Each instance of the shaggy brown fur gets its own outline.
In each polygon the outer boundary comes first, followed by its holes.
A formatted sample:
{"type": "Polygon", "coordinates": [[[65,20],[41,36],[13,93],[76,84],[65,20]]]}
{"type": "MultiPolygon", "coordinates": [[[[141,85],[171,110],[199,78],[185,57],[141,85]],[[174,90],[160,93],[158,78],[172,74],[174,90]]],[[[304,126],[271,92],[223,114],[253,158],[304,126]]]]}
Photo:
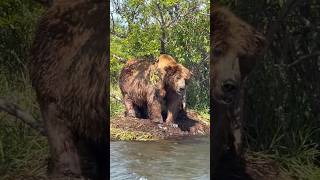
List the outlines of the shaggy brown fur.
{"type": "Polygon", "coordinates": [[[126,109],[126,114],[127,116],[143,118],[149,118],[155,122],[162,123],[163,121],[162,110],[166,111],[166,124],[172,124],[180,111],[183,110],[183,101],[186,83],[191,77],[191,72],[186,68],[180,64],[178,64],[170,55],[161,55],[156,63],[153,63],[149,60],[130,60],[121,71],[119,83],[126,109]]]}
{"type": "Polygon", "coordinates": [[[107,2],[103,0],[55,0],[52,5],[47,11],[41,19],[37,30],[31,54],[30,71],[32,82],[35,89],[43,118],[45,122],[51,154],[51,160],[49,168],[49,174],[54,177],[63,176],[72,176],[76,177],[83,176],[93,179],[107,179],[107,127],[108,114],[107,113],[107,95],[106,88],[108,83],[107,78],[108,73],[107,58],[107,46],[108,38],[106,21],[108,16],[107,11],[107,2]]]}
{"type": "Polygon", "coordinates": [[[210,117],[213,117],[213,141],[212,145],[213,155],[213,165],[215,169],[220,162],[222,155],[228,151],[238,155],[240,158],[242,154],[242,115],[243,93],[242,85],[247,75],[252,69],[258,59],[256,58],[264,47],[264,37],[249,25],[237,17],[228,10],[220,7],[214,6],[212,13],[211,11],[212,35],[211,40],[213,48],[211,52],[211,73],[210,80],[212,84],[210,88],[212,113],[210,117]]]}

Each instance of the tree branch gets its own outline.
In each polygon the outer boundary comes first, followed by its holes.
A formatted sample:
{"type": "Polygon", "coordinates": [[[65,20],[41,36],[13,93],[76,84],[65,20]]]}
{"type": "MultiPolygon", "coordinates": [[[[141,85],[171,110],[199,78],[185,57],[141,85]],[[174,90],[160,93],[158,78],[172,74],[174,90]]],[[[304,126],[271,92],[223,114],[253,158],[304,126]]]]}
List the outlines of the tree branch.
{"type": "Polygon", "coordinates": [[[111,56],[113,57],[119,61],[119,62],[123,63],[127,63],[127,59],[124,58],[116,55],[114,54],[111,56]]]}
{"type": "Polygon", "coordinates": [[[185,13],[181,15],[179,14],[176,18],[171,21],[169,21],[167,25],[164,26],[167,27],[172,27],[174,25],[180,20],[186,17],[192,13],[196,10],[196,7],[191,7],[193,8],[188,9],[186,13],[185,11],[185,13]]]}
{"type": "Polygon", "coordinates": [[[287,65],[287,67],[291,67],[305,60],[310,59],[315,57],[319,57],[320,55],[320,51],[317,51],[315,52],[301,57],[295,61],[287,65]]]}
{"type": "MultiPolygon", "coordinates": [[[[160,43],[160,52],[161,54],[165,54],[166,52],[167,34],[166,31],[165,22],[163,14],[163,9],[161,9],[160,4],[161,3],[157,3],[156,5],[159,12],[160,18],[160,20],[158,20],[160,25],[161,32],[160,43]]],[[[156,19],[158,19],[157,17],[156,19]]]]}
{"type": "Polygon", "coordinates": [[[159,22],[161,27],[164,26],[165,23],[163,13],[162,14],[163,11],[160,6],[160,3],[157,3],[156,5],[159,12],[161,22],[160,20],[159,22]]]}
{"type": "Polygon", "coordinates": [[[16,117],[29,126],[34,129],[37,130],[40,134],[45,135],[46,135],[46,133],[42,125],[35,120],[32,115],[31,115],[23,110],[17,105],[13,103],[9,102],[2,98],[0,98],[0,111],[2,111],[6,112],[11,115],[16,117]]]}
{"type": "Polygon", "coordinates": [[[122,103],[122,99],[119,97],[113,94],[109,94],[111,95],[109,96],[117,101],[122,103]]]}
{"type": "Polygon", "coordinates": [[[115,32],[115,25],[114,18],[112,13],[110,13],[112,25],[112,32],[115,32]]]}

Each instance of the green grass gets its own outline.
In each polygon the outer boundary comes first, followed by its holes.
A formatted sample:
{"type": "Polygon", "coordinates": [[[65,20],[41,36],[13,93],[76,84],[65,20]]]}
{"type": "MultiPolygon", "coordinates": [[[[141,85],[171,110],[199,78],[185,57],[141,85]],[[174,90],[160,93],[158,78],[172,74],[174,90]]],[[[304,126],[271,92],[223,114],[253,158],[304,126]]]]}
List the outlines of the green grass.
{"type": "MultiPolygon", "coordinates": [[[[49,154],[48,151],[47,139],[43,136],[23,123],[18,119],[9,115],[4,112],[0,112],[0,179],[23,179],[27,177],[33,177],[38,178],[45,175],[46,171],[46,160],[49,154]]],[[[39,117],[37,104],[35,100],[35,96],[27,77],[21,77],[19,81],[12,82],[5,78],[6,77],[1,73],[0,80],[1,85],[0,88],[0,96],[5,97],[12,102],[18,104],[23,108],[27,110],[36,117],[39,117]]]]}
{"type": "Polygon", "coordinates": [[[195,110],[200,117],[202,119],[208,122],[210,122],[210,117],[209,108],[205,109],[195,110]]]}
{"type": "Polygon", "coordinates": [[[249,151],[248,154],[250,159],[253,160],[257,161],[264,160],[274,160],[279,166],[281,174],[283,174],[290,177],[294,179],[305,180],[316,180],[320,179],[320,167],[315,164],[316,159],[314,159],[318,154],[319,156],[319,150],[314,149],[316,148],[312,148],[304,151],[300,151],[296,156],[280,154],[267,152],[257,152],[249,151]]]}
{"type": "Polygon", "coordinates": [[[45,161],[48,157],[47,139],[19,122],[16,121],[12,118],[5,115],[1,112],[1,121],[0,128],[2,129],[0,132],[0,179],[4,179],[9,178],[13,176],[24,176],[28,175],[36,177],[45,175],[47,162],[45,161]]]}
{"type": "Polygon", "coordinates": [[[130,131],[124,130],[117,128],[110,128],[110,138],[115,140],[130,141],[151,141],[158,140],[158,138],[154,136],[149,133],[137,131],[130,131]]]}
{"type": "Polygon", "coordinates": [[[111,118],[124,113],[125,109],[123,104],[121,100],[122,99],[122,95],[119,87],[118,84],[114,83],[110,85],[110,96],[111,94],[110,101],[110,116],[111,118]]]}

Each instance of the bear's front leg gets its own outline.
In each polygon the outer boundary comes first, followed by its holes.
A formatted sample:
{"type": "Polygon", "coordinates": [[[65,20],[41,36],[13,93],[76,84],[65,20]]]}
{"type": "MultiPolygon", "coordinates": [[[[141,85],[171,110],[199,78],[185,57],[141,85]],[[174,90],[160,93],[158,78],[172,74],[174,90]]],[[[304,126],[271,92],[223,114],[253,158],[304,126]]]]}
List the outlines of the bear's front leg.
{"type": "Polygon", "coordinates": [[[147,104],[149,118],[153,121],[157,123],[163,123],[163,119],[161,111],[162,111],[162,109],[161,102],[162,102],[160,98],[159,99],[156,95],[153,95],[149,96],[147,104]]]}
{"type": "Polygon", "coordinates": [[[80,160],[79,153],[75,143],[74,137],[71,130],[67,126],[70,121],[59,116],[59,112],[56,104],[52,103],[42,108],[42,112],[43,118],[45,122],[50,149],[51,155],[51,162],[49,166],[49,173],[51,177],[56,178],[54,177],[72,178],[81,177],[81,173],[80,160]]]}
{"type": "Polygon", "coordinates": [[[137,115],[135,108],[134,107],[133,101],[127,96],[129,95],[124,95],[123,101],[124,101],[125,106],[126,110],[125,115],[129,117],[137,117],[138,113],[137,115]]]}
{"type": "Polygon", "coordinates": [[[239,100],[239,101],[232,110],[233,116],[232,120],[230,124],[230,128],[233,138],[234,138],[233,145],[237,155],[240,157],[242,157],[243,153],[242,141],[243,123],[243,110],[242,112],[243,106],[243,98],[244,94],[243,90],[241,90],[241,94],[239,100]]]}
{"type": "Polygon", "coordinates": [[[181,110],[182,110],[183,97],[175,93],[169,92],[171,93],[167,93],[167,100],[166,104],[167,108],[167,113],[166,124],[173,127],[178,127],[177,123],[176,125],[175,122],[176,118],[177,118],[180,111],[181,110]]]}
{"type": "Polygon", "coordinates": [[[168,107],[167,117],[166,120],[166,124],[173,127],[178,127],[178,126],[175,122],[176,119],[180,110],[180,105],[179,107],[180,103],[177,101],[168,101],[167,105],[168,107]]]}

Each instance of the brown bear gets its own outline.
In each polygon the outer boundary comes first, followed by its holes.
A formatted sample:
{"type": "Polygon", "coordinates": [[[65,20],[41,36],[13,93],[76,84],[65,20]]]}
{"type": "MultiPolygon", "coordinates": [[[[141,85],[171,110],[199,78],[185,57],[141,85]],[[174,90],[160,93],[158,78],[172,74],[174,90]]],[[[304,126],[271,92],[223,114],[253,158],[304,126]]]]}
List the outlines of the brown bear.
{"type": "Polygon", "coordinates": [[[191,76],[191,71],[190,71],[182,65],[177,63],[170,55],[162,54],[154,64],[149,60],[131,60],[125,65],[120,74],[119,83],[122,94],[127,116],[142,118],[149,118],[153,121],[159,123],[163,123],[163,116],[162,111],[165,111],[166,118],[165,122],[169,125],[174,125],[174,121],[181,110],[184,110],[184,104],[186,85],[191,76]]]}
{"type": "Polygon", "coordinates": [[[211,109],[213,121],[212,125],[213,129],[213,141],[211,149],[213,150],[213,167],[215,168],[220,162],[222,156],[226,151],[233,152],[236,156],[241,157],[242,153],[242,132],[243,124],[242,115],[243,93],[243,82],[258,60],[260,54],[264,48],[265,42],[263,35],[258,32],[251,26],[236,16],[224,7],[214,6],[211,13],[211,30],[212,34],[211,39],[211,45],[210,84],[211,109]]]}
{"type": "Polygon", "coordinates": [[[83,177],[93,179],[107,179],[108,158],[107,123],[109,117],[107,112],[108,106],[107,88],[108,82],[108,65],[107,54],[109,54],[107,44],[109,40],[108,35],[107,22],[108,16],[107,7],[107,2],[103,0],[70,0],[66,1],[54,0],[43,16],[40,20],[35,36],[33,47],[31,51],[30,68],[30,73],[32,84],[35,89],[41,112],[44,121],[50,149],[49,176],[67,178],[76,177],[83,177]]]}

